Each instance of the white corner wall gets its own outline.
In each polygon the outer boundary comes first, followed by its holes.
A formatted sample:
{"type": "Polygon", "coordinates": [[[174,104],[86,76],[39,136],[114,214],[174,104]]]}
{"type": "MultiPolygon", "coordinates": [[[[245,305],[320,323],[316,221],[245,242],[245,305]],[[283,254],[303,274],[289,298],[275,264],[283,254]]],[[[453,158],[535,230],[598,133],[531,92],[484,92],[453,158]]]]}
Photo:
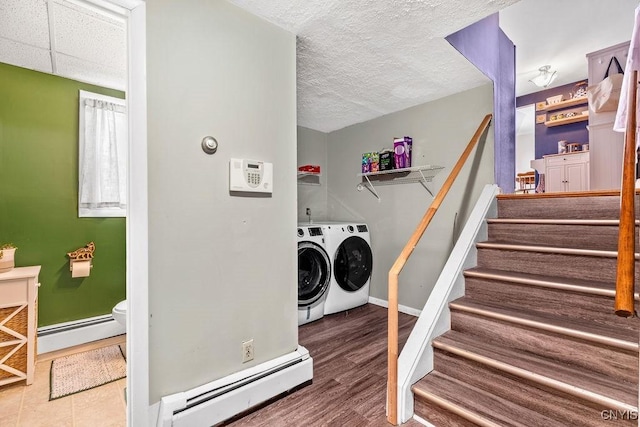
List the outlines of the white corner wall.
{"type": "Polygon", "coordinates": [[[147,3],[148,170],[149,228],[149,321],[150,405],[163,396],[187,390],[291,352],[297,348],[296,225],[296,98],[295,36],[224,1],[172,0],[154,0],[147,3]],[[234,197],[228,191],[228,164],[231,157],[271,161],[274,167],[273,195],[269,197],[234,197]],[[215,136],[219,143],[217,154],[207,156],[199,145],[205,135],[215,136]],[[241,364],[242,341],[254,339],[255,361],[241,364]]]}
{"type": "MultiPolygon", "coordinates": [[[[367,189],[357,192],[362,153],[379,150],[392,146],[394,136],[413,136],[413,165],[433,164],[445,167],[429,186],[435,196],[485,115],[493,112],[493,86],[489,84],[477,88],[330,133],[328,137],[328,215],[331,220],[354,220],[367,222],[370,228],[374,263],[370,293],[372,297],[387,300],[387,273],[434,198],[419,184],[408,184],[377,187],[380,203],[367,189]]],[[[399,304],[416,309],[422,309],[446,261],[456,239],[484,186],[494,181],[493,130],[487,133],[486,142],[473,152],[400,277],[399,304]]]]}
{"type": "Polygon", "coordinates": [[[319,178],[320,185],[308,185],[303,183],[299,183],[297,192],[298,196],[298,223],[309,223],[309,218],[306,213],[306,209],[309,208],[311,212],[311,221],[327,220],[327,138],[328,134],[318,131],[298,126],[297,131],[297,161],[298,166],[310,164],[321,166],[321,175],[319,178]]]}

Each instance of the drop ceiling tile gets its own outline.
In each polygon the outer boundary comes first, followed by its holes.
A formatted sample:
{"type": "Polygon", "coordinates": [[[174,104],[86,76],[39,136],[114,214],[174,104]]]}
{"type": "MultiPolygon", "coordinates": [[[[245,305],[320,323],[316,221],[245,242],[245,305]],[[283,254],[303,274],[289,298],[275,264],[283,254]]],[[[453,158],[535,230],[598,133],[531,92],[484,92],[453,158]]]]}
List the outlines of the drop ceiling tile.
{"type": "Polygon", "coordinates": [[[43,49],[23,44],[2,38],[0,38],[0,62],[48,73],[52,73],[51,58],[48,50],[43,49]]]}
{"type": "Polygon", "coordinates": [[[93,84],[104,87],[121,90],[125,90],[126,84],[126,72],[116,68],[87,61],[59,53],[56,57],[57,69],[59,75],[72,79],[93,84]]]}
{"type": "Polygon", "coordinates": [[[126,70],[126,28],[125,23],[76,6],[54,2],[55,48],[57,52],[95,63],[104,65],[110,68],[122,71],[126,70]]]}
{"type": "Polygon", "coordinates": [[[5,38],[41,48],[49,49],[49,35],[47,6],[45,0],[0,0],[0,36],[5,38]]]}

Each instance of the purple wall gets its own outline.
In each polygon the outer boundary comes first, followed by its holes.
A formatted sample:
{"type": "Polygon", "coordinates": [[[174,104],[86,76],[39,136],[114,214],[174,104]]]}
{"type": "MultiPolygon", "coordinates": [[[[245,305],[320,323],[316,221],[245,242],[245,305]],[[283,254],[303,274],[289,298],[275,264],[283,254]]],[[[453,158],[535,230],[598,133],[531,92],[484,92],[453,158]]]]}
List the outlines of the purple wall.
{"type": "Polygon", "coordinates": [[[495,141],[495,181],[506,194],[514,191],[515,163],[515,46],[499,27],[499,17],[497,13],[446,37],[447,41],[489,78],[494,81],[494,116],[493,120],[495,141]]]}
{"type": "MultiPolygon", "coordinates": [[[[535,124],[535,157],[540,158],[544,155],[557,153],[557,141],[564,140],[571,142],[588,143],[589,136],[586,128],[588,121],[547,128],[544,124],[535,124]]],[[[569,99],[569,93],[575,89],[575,82],[569,84],[521,96],[516,99],[516,106],[520,107],[545,101],[547,97],[563,94],[565,99],[569,99]]],[[[559,111],[562,112],[586,109],[586,105],[559,111]]]]}

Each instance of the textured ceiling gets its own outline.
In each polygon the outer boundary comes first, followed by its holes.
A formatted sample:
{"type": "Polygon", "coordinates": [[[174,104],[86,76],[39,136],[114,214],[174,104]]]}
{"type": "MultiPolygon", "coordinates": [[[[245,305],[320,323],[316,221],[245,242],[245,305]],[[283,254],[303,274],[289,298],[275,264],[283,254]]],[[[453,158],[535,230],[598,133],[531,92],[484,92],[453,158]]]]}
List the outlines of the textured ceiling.
{"type": "Polygon", "coordinates": [[[0,0],[0,62],[6,63],[116,89],[124,90],[126,85],[126,23],[122,18],[111,12],[86,5],[76,0],[0,0]]]}
{"type": "Polygon", "coordinates": [[[237,5],[297,35],[298,113],[298,125],[326,132],[335,130],[484,84],[489,80],[446,42],[444,37],[517,1],[513,0],[335,0],[320,1],[298,0],[229,0],[237,5]]]}
{"type": "Polygon", "coordinates": [[[539,74],[538,69],[544,65],[550,65],[559,75],[550,87],[558,86],[588,78],[587,62],[585,54],[630,40],[633,28],[634,12],[639,0],[617,0],[613,1],[591,0],[523,0],[500,12],[500,26],[516,46],[516,92],[518,96],[542,90],[527,81],[539,74]]]}
{"type": "MultiPolygon", "coordinates": [[[[586,78],[586,53],[628,40],[631,34],[636,0],[450,0],[228,0],[239,6],[297,35],[298,123],[302,126],[327,132],[384,115],[484,84],[488,80],[445,41],[444,37],[499,10],[501,27],[516,45],[516,92],[520,95],[540,90],[529,82],[540,66],[548,64],[559,71],[554,86],[586,78]]],[[[88,6],[81,0],[0,0],[0,61],[15,65],[117,89],[126,87],[126,25],[122,18],[112,12],[88,6]]]]}

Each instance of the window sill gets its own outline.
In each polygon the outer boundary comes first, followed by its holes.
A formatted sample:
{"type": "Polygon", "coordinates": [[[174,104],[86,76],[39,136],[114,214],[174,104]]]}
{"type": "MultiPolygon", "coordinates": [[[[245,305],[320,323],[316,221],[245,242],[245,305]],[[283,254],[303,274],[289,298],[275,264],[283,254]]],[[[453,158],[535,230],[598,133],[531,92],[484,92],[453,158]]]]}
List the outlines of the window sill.
{"type": "Polygon", "coordinates": [[[83,218],[83,217],[94,218],[98,218],[105,217],[109,218],[122,217],[126,217],[126,209],[118,208],[100,208],[94,209],[84,208],[80,208],[79,211],[78,217],[83,218]]]}

